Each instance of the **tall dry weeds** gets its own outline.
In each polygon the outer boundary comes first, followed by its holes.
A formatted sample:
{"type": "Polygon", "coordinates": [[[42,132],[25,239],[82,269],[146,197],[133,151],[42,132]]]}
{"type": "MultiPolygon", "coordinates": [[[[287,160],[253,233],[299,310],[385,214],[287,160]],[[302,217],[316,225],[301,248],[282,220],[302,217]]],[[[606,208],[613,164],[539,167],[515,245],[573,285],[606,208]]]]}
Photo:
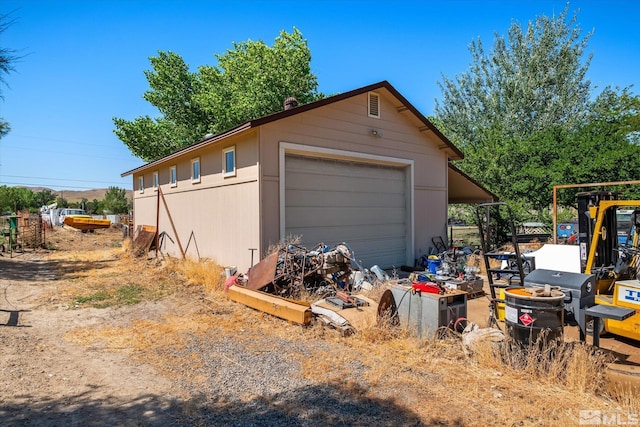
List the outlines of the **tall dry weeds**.
{"type": "Polygon", "coordinates": [[[512,375],[529,380],[556,386],[561,385],[568,390],[583,393],[600,394],[606,391],[606,367],[612,360],[610,356],[584,343],[573,342],[569,343],[554,341],[525,347],[511,339],[501,343],[480,343],[475,349],[472,359],[480,369],[493,369],[506,370],[512,375]]]}
{"type": "Polygon", "coordinates": [[[165,272],[177,272],[181,273],[185,280],[185,285],[192,286],[201,286],[205,293],[210,295],[217,294],[221,294],[224,290],[224,269],[214,261],[205,259],[198,261],[190,259],[183,259],[169,258],[164,267],[165,272]]]}

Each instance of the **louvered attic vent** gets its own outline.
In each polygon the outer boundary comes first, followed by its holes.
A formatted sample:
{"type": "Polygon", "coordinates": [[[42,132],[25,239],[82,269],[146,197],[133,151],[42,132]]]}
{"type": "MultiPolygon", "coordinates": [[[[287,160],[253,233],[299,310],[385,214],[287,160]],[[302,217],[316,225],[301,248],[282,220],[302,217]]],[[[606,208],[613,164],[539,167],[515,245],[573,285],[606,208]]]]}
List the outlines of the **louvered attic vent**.
{"type": "Polygon", "coordinates": [[[374,92],[368,92],[368,113],[369,117],[380,118],[380,98],[378,94],[374,92]]]}

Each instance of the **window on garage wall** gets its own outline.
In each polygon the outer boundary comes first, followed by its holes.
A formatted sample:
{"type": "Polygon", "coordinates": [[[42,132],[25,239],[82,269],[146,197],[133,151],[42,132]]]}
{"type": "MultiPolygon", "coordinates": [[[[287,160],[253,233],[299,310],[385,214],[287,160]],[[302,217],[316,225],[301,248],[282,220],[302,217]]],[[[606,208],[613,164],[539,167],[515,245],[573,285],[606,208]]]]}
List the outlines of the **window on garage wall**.
{"type": "Polygon", "coordinates": [[[191,160],[191,179],[192,183],[198,183],[202,180],[201,179],[200,158],[198,157],[191,160]]]}
{"type": "Polygon", "coordinates": [[[170,186],[172,187],[176,187],[177,185],[177,167],[178,166],[175,165],[171,166],[169,171],[170,179],[170,186]]]}
{"type": "Polygon", "coordinates": [[[223,173],[223,177],[229,177],[236,176],[236,167],[235,150],[235,146],[224,148],[223,153],[223,166],[224,164],[223,173]]]}

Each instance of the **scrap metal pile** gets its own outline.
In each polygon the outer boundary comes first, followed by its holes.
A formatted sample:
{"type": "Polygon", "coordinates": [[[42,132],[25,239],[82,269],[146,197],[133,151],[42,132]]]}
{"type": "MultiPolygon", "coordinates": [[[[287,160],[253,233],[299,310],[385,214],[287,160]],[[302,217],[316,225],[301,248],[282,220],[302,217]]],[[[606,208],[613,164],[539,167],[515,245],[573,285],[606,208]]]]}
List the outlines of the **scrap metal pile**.
{"type": "Polygon", "coordinates": [[[310,250],[304,247],[291,244],[283,246],[266,257],[259,263],[249,270],[247,288],[266,292],[289,298],[297,298],[306,293],[332,294],[342,290],[351,291],[359,287],[364,281],[353,283],[354,271],[353,266],[362,273],[361,277],[372,283],[371,274],[366,270],[361,268],[355,258],[353,250],[344,242],[332,248],[320,243],[310,250]]]}

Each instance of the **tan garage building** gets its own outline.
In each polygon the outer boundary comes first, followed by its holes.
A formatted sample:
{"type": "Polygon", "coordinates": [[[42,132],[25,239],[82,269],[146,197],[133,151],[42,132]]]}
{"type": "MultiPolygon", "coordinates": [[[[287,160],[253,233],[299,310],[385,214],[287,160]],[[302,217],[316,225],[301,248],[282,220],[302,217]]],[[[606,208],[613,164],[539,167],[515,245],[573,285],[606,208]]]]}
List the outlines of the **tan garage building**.
{"type": "Polygon", "coordinates": [[[311,103],[294,107],[245,123],[219,135],[210,136],[187,148],[122,174],[134,176],[134,224],[156,226],[160,235],[160,251],[180,257],[180,247],[186,256],[213,259],[222,265],[234,265],[245,272],[251,264],[251,249],[255,247],[254,263],[266,254],[270,246],[291,236],[300,236],[302,246],[312,247],[321,242],[331,246],[341,242],[347,242],[364,266],[378,265],[385,268],[411,265],[432,246],[432,237],[446,237],[447,203],[489,202],[495,197],[448,162],[464,155],[387,81],[378,83],[311,103]]]}

